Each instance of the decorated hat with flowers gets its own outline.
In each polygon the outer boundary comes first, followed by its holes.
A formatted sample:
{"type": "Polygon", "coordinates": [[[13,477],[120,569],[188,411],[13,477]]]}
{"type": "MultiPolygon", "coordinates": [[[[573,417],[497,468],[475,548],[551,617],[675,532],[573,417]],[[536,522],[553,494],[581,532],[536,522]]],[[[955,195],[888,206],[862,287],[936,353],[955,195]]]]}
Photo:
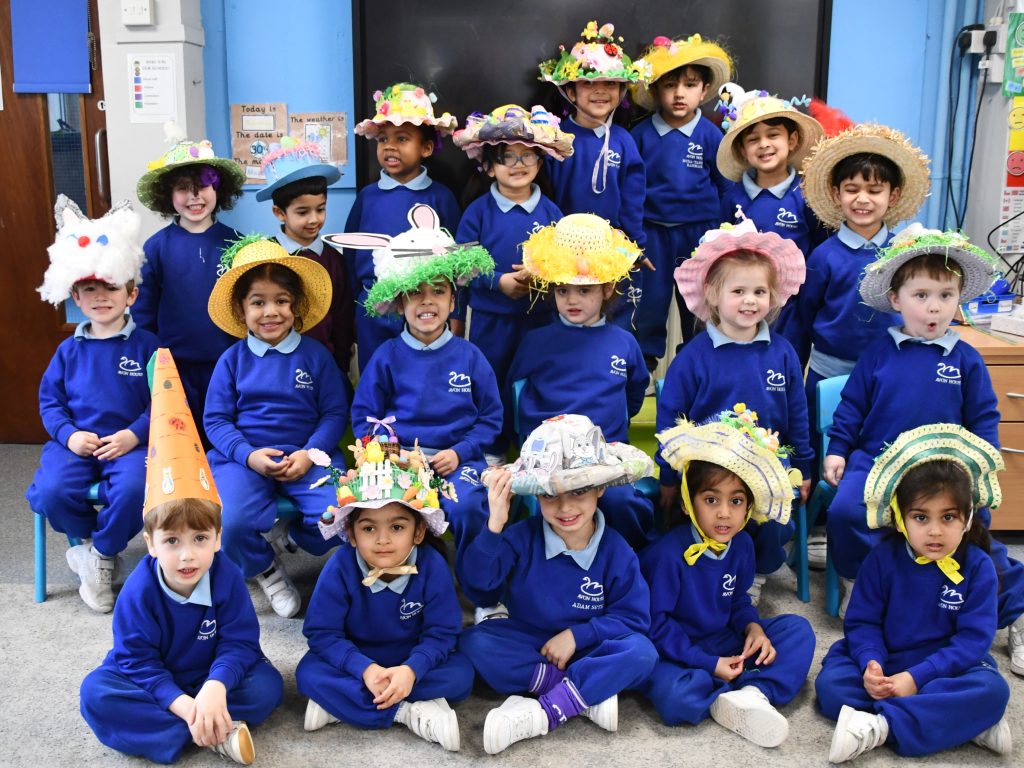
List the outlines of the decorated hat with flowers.
{"type": "Polygon", "coordinates": [[[644,50],[637,64],[646,63],[649,73],[648,84],[639,83],[631,87],[634,100],[641,107],[649,111],[654,111],[656,107],[656,97],[650,90],[662,76],[683,66],[696,65],[707,67],[711,73],[711,81],[708,88],[708,97],[716,96],[721,86],[731,79],[733,71],[733,63],[727,52],[718,44],[704,39],[697,33],[686,38],[674,39],[663,36],[655,37],[651,45],[644,50]]]}
{"type": "Polygon", "coordinates": [[[519,144],[535,148],[560,161],[572,155],[574,135],[560,130],[559,119],[538,104],[529,112],[522,107],[514,104],[500,106],[489,114],[473,113],[467,118],[465,128],[456,131],[453,137],[454,144],[464,150],[471,159],[480,159],[484,145],[519,144]]]}
{"type": "Polygon", "coordinates": [[[559,56],[542,62],[539,66],[541,80],[559,86],[583,80],[600,80],[633,83],[642,83],[647,81],[650,73],[645,63],[632,61],[621,46],[622,37],[616,38],[613,25],[609,22],[599,27],[596,21],[590,21],[581,33],[581,40],[568,49],[563,45],[559,45],[559,56]]]}
{"type": "Polygon", "coordinates": [[[708,273],[719,259],[741,251],[756,254],[768,260],[773,267],[780,306],[797,293],[804,281],[806,272],[804,255],[793,241],[783,238],[774,232],[758,232],[752,220],[744,218],[740,224],[732,225],[724,222],[719,229],[707,231],[690,258],[683,261],[673,272],[676,284],[690,311],[701,320],[707,321],[710,316],[705,291],[708,273]]]}
{"type": "Polygon", "coordinates": [[[147,171],[139,180],[136,191],[140,202],[148,208],[153,209],[156,197],[156,189],[165,175],[175,169],[190,165],[204,165],[214,170],[207,173],[203,181],[217,189],[222,182],[222,174],[235,186],[240,190],[245,183],[246,179],[244,169],[232,159],[217,157],[210,140],[193,141],[187,140],[179,127],[169,122],[165,127],[166,139],[174,145],[161,156],[147,164],[147,171]]]}
{"type": "Polygon", "coordinates": [[[494,262],[488,251],[477,242],[457,244],[446,229],[441,228],[439,216],[431,207],[424,204],[416,204],[408,212],[411,229],[392,237],[384,234],[366,233],[347,233],[326,235],[322,238],[331,245],[347,248],[372,249],[376,281],[368,293],[365,305],[368,315],[376,316],[398,311],[397,297],[416,289],[422,283],[432,283],[441,279],[447,280],[454,286],[462,286],[481,274],[491,274],[494,269],[494,262]]]}
{"type": "Polygon", "coordinates": [[[627,276],[642,253],[641,249],[620,230],[616,229],[606,220],[594,214],[569,214],[558,221],[534,232],[523,245],[523,266],[542,291],[552,284],[592,285],[617,282],[627,276]]]}
{"type": "Polygon", "coordinates": [[[889,296],[892,280],[899,268],[914,258],[929,254],[942,255],[951,267],[959,270],[963,277],[959,303],[969,301],[987,292],[999,275],[997,258],[969,242],[962,233],[954,231],[943,231],[925,228],[916,222],[908,226],[892,239],[889,246],[879,251],[877,259],[866,267],[860,286],[860,295],[865,304],[881,312],[892,312],[889,296]]]}
{"type": "Polygon", "coordinates": [[[314,142],[301,143],[289,136],[285,136],[277,143],[271,144],[269,153],[263,158],[261,166],[268,185],[256,192],[256,201],[263,201],[271,199],[275,191],[286,185],[299,180],[314,177],[323,177],[328,185],[337,181],[342,175],[340,170],[336,165],[324,162],[320,145],[314,142]]]}
{"type": "Polygon", "coordinates": [[[408,82],[400,82],[374,93],[375,113],[372,118],[364,119],[355,126],[355,133],[371,139],[376,137],[381,127],[389,123],[395,125],[409,124],[433,127],[440,136],[450,135],[457,126],[457,119],[446,111],[439,117],[435,117],[434,109],[435,95],[426,91],[423,87],[408,82]]]}

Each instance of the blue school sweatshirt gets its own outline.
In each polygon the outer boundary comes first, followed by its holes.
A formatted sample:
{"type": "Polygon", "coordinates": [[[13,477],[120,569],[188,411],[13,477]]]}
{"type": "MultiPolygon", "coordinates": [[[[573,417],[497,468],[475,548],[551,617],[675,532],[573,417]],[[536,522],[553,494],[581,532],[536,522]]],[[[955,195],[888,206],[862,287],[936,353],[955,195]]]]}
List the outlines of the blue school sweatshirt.
{"type": "MultiPolygon", "coordinates": [[[[514,301],[501,292],[498,286],[500,278],[513,270],[511,265],[523,263],[522,245],[533,231],[562,219],[562,213],[552,201],[540,193],[539,188],[533,184],[534,196],[524,204],[515,204],[509,209],[503,211],[501,205],[507,205],[509,201],[503,197],[501,203],[495,198],[496,184],[492,184],[491,189],[468,206],[462,216],[456,236],[458,243],[477,241],[488,250],[495,261],[494,275],[475,278],[468,286],[468,305],[478,310],[505,315],[525,315],[530,308],[531,300],[528,296],[514,301]]],[[[543,305],[537,309],[546,312],[547,308],[543,305]]]]}
{"type": "Polygon", "coordinates": [[[905,670],[910,673],[919,689],[936,678],[959,676],[987,656],[996,632],[998,587],[995,568],[989,555],[974,545],[962,545],[955,555],[965,579],[959,584],[953,585],[936,565],[916,563],[903,536],[893,535],[882,540],[868,555],[859,571],[844,622],[845,636],[851,656],[863,671],[870,660],[876,660],[888,676],[905,670]],[[899,668],[894,668],[887,661],[898,656],[899,668]]]}
{"type": "MultiPolygon", "coordinates": [[[[649,116],[633,128],[631,132],[646,169],[647,191],[643,214],[646,221],[664,224],[685,224],[719,220],[721,208],[721,197],[733,184],[719,173],[716,162],[717,153],[722,136],[721,130],[698,113],[691,122],[679,129],[670,128],[657,114],[649,116]]],[[[683,258],[690,254],[678,254],[683,258]]]]}
{"type": "Polygon", "coordinates": [[[400,594],[387,587],[374,591],[360,583],[363,578],[353,546],[342,545],[323,568],[310,601],[303,628],[310,650],[336,669],[359,679],[370,664],[377,663],[384,667],[407,665],[414,671],[417,680],[446,660],[455,647],[462,623],[462,616],[448,564],[430,545],[416,547],[417,574],[409,576],[405,587],[400,594]]]}
{"type": "Polygon", "coordinates": [[[261,357],[250,350],[247,339],[240,340],[221,357],[214,370],[207,396],[204,425],[212,446],[225,456],[245,466],[250,453],[258,448],[271,447],[290,453],[301,449],[318,448],[329,453],[336,449],[347,426],[348,406],[346,392],[338,367],[325,346],[311,339],[301,337],[298,345],[290,354],[271,349],[261,357]]]}
{"type": "Polygon", "coordinates": [[[842,391],[842,399],[835,411],[833,425],[829,431],[828,453],[848,458],[855,449],[873,457],[903,432],[925,424],[942,423],[960,424],[994,445],[999,446],[998,428],[1000,417],[989,373],[979,353],[970,345],[954,336],[952,350],[948,353],[939,345],[904,340],[898,347],[891,333],[886,333],[862,354],[842,391]]]}
{"type": "Polygon", "coordinates": [[[142,267],[138,298],[130,310],[138,326],[156,334],[178,361],[214,363],[236,339],[216,326],[210,318],[208,310],[209,297],[217,280],[226,270],[220,262],[223,251],[242,235],[218,221],[203,233],[193,234],[185,230],[175,221],[148,238],[144,245],[146,260],[142,267]]]}
{"type": "Polygon", "coordinates": [[[635,554],[623,538],[605,525],[589,568],[584,568],[572,557],[564,552],[549,559],[546,554],[543,517],[533,517],[508,527],[499,535],[484,527],[464,554],[464,572],[474,589],[490,591],[507,587],[507,603],[511,616],[542,633],[556,634],[568,628],[572,630],[578,649],[589,648],[602,641],[634,633],[646,635],[650,626],[649,610],[650,596],[635,554]]]}
{"type": "Polygon", "coordinates": [[[436,450],[451,449],[457,453],[461,463],[482,458],[484,448],[495,441],[501,429],[503,412],[495,376],[487,360],[475,345],[459,337],[453,337],[438,349],[415,350],[400,337],[384,342],[373,355],[357,386],[352,405],[352,429],[357,435],[365,433],[367,416],[379,418],[394,414],[397,420],[395,426],[403,445],[411,445],[415,437],[422,447],[436,450]]]}
{"type": "Polygon", "coordinates": [[[160,344],[154,335],[139,328],[130,320],[123,332],[107,339],[90,338],[83,335],[87,324],[80,325],[75,335],[61,342],[43,375],[39,390],[39,411],[44,427],[54,440],[64,446],[74,431],[88,431],[104,437],[126,428],[132,431],[143,447],[148,441],[150,414],[150,389],[145,371],[149,360],[160,344]]]}
{"type": "Polygon", "coordinates": [[[179,604],[165,594],[158,577],[159,562],[147,554],[126,580],[116,602],[113,614],[114,645],[101,665],[118,671],[150,694],[161,707],[166,708],[188,688],[192,692],[207,680],[219,680],[230,692],[263,656],[259,641],[259,624],[241,571],[221,552],[215,555],[209,573],[211,606],[189,603],[179,604]]]}
{"type": "MultiPolygon", "coordinates": [[[[560,127],[563,131],[574,135],[573,155],[562,161],[548,159],[547,168],[554,190],[554,201],[564,214],[579,213],[594,213],[610,221],[613,226],[620,229],[641,248],[646,244],[642,222],[646,185],[645,166],[628,129],[612,124],[609,140],[607,174],[603,191],[595,194],[592,184],[594,167],[604,148],[604,126],[597,129],[584,128],[571,119],[561,121],[560,127]]],[[[599,189],[603,175],[599,167],[597,184],[599,189]]]]}
{"type": "Polygon", "coordinates": [[[745,217],[753,221],[759,232],[773,232],[785,239],[793,240],[806,257],[827,238],[827,231],[819,221],[806,201],[796,172],[791,169],[789,177],[782,183],[770,188],[757,187],[752,171],[745,172],[740,182],[732,185],[722,196],[722,209],[721,218],[723,222],[739,223],[740,219],[736,213],[737,205],[741,208],[745,217]]]}
{"type": "Polygon", "coordinates": [[[707,648],[704,643],[730,629],[738,642],[743,640],[747,625],[760,620],[747,592],[754,578],[755,560],[753,540],[742,530],[730,542],[725,552],[719,557],[709,556],[709,549],[689,567],[683,557],[684,550],[699,540],[691,524],[685,524],[672,529],[640,554],[640,568],[650,587],[651,599],[651,630],[649,636],[663,659],[713,673],[719,658],[732,648],[707,648]]]}
{"type": "Polygon", "coordinates": [[[649,377],[640,347],[633,335],[610,322],[588,327],[567,324],[559,317],[547,326],[529,332],[519,346],[510,368],[508,386],[518,379],[527,379],[519,400],[520,431],[528,435],[542,420],[564,413],[584,414],[601,427],[608,441],[628,442],[629,418],[637,414],[642,406],[649,377]]]}
{"type": "MultiPolygon", "coordinates": [[[[757,412],[760,426],[779,432],[780,444],[792,447],[791,465],[799,469],[805,477],[809,476],[812,462],[807,404],[801,368],[795,352],[787,340],[762,325],[761,336],[768,339],[749,343],[725,343],[715,348],[711,331],[702,332],[682,348],[668,369],[657,408],[656,431],[671,428],[681,416],[698,423],[713,419],[720,411],[731,410],[736,403],[745,403],[747,408],[757,412]]],[[[660,483],[666,486],[679,486],[680,476],[657,454],[656,459],[660,467],[660,483]]]]}

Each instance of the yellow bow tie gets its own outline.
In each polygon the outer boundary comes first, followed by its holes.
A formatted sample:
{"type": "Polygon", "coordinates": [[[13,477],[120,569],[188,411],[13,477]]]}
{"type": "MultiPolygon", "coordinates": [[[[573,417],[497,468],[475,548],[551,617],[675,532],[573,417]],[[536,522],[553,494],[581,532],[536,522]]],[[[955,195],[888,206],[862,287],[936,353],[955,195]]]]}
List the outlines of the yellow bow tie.
{"type": "Polygon", "coordinates": [[[686,467],[682,470],[681,491],[684,508],[688,515],[695,529],[701,537],[701,541],[690,545],[684,552],[683,557],[688,566],[693,566],[700,556],[709,549],[716,554],[724,552],[728,546],[728,542],[719,542],[707,536],[700,527],[695,516],[688,488],[686,477],[686,467]]]}
{"type": "MultiPolygon", "coordinates": [[[[964,576],[960,573],[960,565],[952,556],[952,552],[936,561],[920,555],[914,558],[915,563],[923,565],[934,563],[941,571],[954,585],[958,585],[964,580],[964,576]]],[[[909,543],[909,539],[902,515],[894,495],[890,503],[897,529],[902,533],[909,543]]]]}
{"type": "Polygon", "coordinates": [[[419,573],[416,565],[403,565],[397,566],[378,568],[372,568],[361,582],[363,586],[371,586],[384,575],[410,575],[419,573]]]}

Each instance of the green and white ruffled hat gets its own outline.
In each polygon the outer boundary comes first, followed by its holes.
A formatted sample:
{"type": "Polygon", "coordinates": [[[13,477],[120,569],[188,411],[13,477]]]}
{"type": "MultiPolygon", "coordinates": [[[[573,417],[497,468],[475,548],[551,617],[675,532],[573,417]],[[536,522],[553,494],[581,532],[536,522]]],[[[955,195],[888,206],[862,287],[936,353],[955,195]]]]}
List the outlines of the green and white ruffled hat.
{"type": "Polygon", "coordinates": [[[596,21],[590,21],[581,33],[581,39],[569,48],[559,45],[559,55],[540,64],[540,80],[552,83],[560,88],[566,84],[586,80],[599,80],[623,82],[629,84],[646,84],[650,77],[650,66],[642,60],[632,61],[621,46],[622,38],[615,36],[614,24],[607,23],[599,27],[596,21]]]}

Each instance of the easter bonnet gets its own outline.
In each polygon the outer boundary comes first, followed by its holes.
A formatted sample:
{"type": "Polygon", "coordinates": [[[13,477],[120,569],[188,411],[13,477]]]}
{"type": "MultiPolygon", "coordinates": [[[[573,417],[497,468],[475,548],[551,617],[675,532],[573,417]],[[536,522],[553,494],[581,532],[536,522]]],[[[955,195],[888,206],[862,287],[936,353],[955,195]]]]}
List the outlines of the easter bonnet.
{"type": "Polygon", "coordinates": [[[529,111],[513,103],[496,108],[490,114],[474,113],[467,118],[465,128],[456,131],[453,137],[454,144],[465,151],[472,160],[481,158],[484,145],[519,144],[536,148],[551,157],[560,161],[572,155],[574,135],[560,130],[559,119],[538,104],[529,111]]]}
{"type": "Polygon", "coordinates": [[[268,184],[256,193],[256,201],[264,201],[272,198],[275,191],[293,182],[312,177],[323,177],[329,186],[341,177],[341,172],[336,165],[324,162],[320,146],[313,142],[299,142],[288,136],[284,136],[279,143],[271,144],[270,151],[263,159],[260,165],[268,184]]]}
{"type": "Polygon", "coordinates": [[[648,111],[653,111],[657,108],[655,95],[651,91],[651,87],[664,75],[678,68],[689,65],[698,65],[707,67],[711,73],[711,81],[708,88],[709,97],[718,94],[719,89],[732,77],[733,63],[727,52],[718,44],[705,40],[698,33],[686,38],[674,39],[663,36],[655,37],[652,43],[642,54],[638,64],[645,64],[649,74],[648,83],[637,83],[631,86],[631,92],[637,105],[648,111]]]}
{"type": "Polygon", "coordinates": [[[577,213],[566,215],[557,222],[541,228],[532,233],[523,246],[523,266],[540,290],[546,290],[550,284],[592,285],[617,282],[627,276],[642,253],[639,247],[620,230],[615,228],[606,220],[594,214],[577,213]]]}
{"type": "Polygon", "coordinates": [[[355,133],[370,139],[375,138],[384,124],[398,125],[409,124],[433,127],[440,136],[450,135],[457,127],[457,119],[446,111],[439,117],[435,116],[433,105],[437,97],[416,84],[401,82],[374,93],[375,113],[373,117],[360,121],[355,127],[355,133]]]}
{"type": "Polygon", "coordinates": [[[215,170],[203,180],[217,188],[220,182],[220,174],[224,174],[240,190],[245,183],[246,178],[244,169],[232,159],[217,157],[209,140],[195,142],[186,139],[180,128],[171,122],[164,126],[168,141],[173,142],[173,147],[158,158],[148,163],[146,172],[139,180],[136,190],[139,201],[145,206],[152,209],[156,196],[156,189],[165,174],[175,169],[190,165],[204,165],[215,170]]]}

